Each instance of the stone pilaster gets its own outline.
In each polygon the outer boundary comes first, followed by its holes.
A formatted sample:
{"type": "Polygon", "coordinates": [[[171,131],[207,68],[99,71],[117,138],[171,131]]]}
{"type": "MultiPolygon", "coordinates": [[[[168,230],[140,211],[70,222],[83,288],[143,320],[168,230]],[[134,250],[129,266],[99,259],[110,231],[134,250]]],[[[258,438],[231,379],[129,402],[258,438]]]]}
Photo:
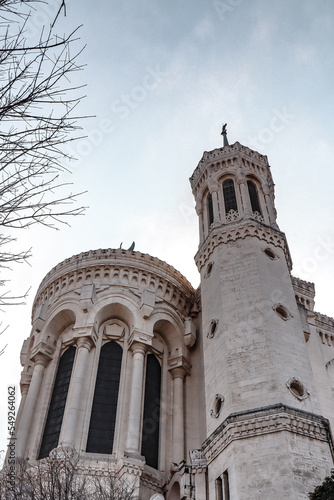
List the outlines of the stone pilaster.
{"type": "Polygon", "coordinates": [[[40,393],[40,389],[43,381],[44,373],[45,369],[51,358],[43,350],[35,351],[31,359],[35,363],[30,385],[27,395],[20,420],[20,425],[17,437],[17,443],[16,452],[18,458],[25,458],[27,451],[27,446],[38,398],[40,393]]]}
{"type": "Polygon", "coordinates": [[[140,455],[140,440],[141,418],[142,408],[143,386],[143,381],[145,356],[148,346],[146,344],[135,341],[131,346],[133,364],[132,365],[132,378],[130,399],[128,425],[127,440],[126,450],[140,455]]]}
{"type": "Polygon", "coordinates": [[[68,396],[63,419],[61,432],[59,441],[62,446],[75,446],[76,442],[75,441],[77,424],[80,407],[82,393],[84,385],[84,379],[88,362],[88,357],[93,341],[91,337],[85,337],[81,335],[77,337],[77,351],[72,374],[68,396]]]}

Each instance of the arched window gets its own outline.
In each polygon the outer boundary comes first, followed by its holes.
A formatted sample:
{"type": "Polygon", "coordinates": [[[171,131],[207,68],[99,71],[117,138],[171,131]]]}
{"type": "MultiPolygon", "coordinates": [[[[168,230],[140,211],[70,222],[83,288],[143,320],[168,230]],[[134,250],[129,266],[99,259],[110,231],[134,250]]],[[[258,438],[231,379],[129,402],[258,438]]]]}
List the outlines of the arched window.
{"type": "Polygon", "coordinates": [[[247,181],[248,188],[250,200],[251,202],[252,212],[257,212],[260,214],[261,214],[261,210],[258,197],[256,185],[252,181],[248,180],[250,181],[247,181]]]}
{"type": "Polygon", "coordinates": [[[76,349],[74,346],[70,346],[63,354],[60,359],[55,382],[53,390],[47,418],[45,426],[40,450],[38,460],[47,457],[52,449],[57,448],[63,417],[69,386],[76,349]]]}
{"type": "Polygon", "coordinates": [[[146,457],[146,464],[158,470],[159,447],[160,413],[161,372],[160,363],[152,353],[147,356],[146,378],[145,385],[144,410],[143,421],[142,444],[141,454],[146,457]]]}
{"type": "Polygon", "coordinates": [[[236,211],[238,210],[235,191],[233,179],[228,179],[223,182],[223,192],[225,209],[225,213],[227,214],[232,210],[236,211]]]}
{"type": "Polygon", "coordinates": [[[212,194],[210,193],[209,192],[207,200],[208,206],[208,211],[209,223],[209,227],[214,221],[214,216],[213,205],[212,194]]]}
{"type": "Polygon", "coordinates": [[[96,382],[92,410],[86,450],[88,452],[108,454],[112,453],[117,407],[122,357],[123,350],[120,345],[113,341],[103,345],[100,356],[96,382]]]}

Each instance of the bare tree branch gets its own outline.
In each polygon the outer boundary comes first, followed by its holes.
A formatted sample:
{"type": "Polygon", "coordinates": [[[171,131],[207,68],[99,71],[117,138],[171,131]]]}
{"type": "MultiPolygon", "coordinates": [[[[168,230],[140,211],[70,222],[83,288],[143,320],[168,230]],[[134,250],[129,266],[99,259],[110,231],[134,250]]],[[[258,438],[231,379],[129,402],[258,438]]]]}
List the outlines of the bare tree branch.
{"type": "MultiPolygon", "coordinates": [[[[0,246],[14,240],[7,232],[10,228],[26,228],[37,223],[50,227],[57,228],[61,222],[67,224],[68,216],[83,214],[84,207],[73,206],[79,194],[66,193],[69,184],[61,181],[61,174],[69,169],[66,164],[70,158],[64,147],[68,143],[79,138],[80,116],[75,111],[84,96],[82,90],[84,86],[70,83],[77,72],[81,71],[83,67],[79,60],[83,48],[78,43],[78,27],[68,35],[59,35],[55,30],[62,10],[66,16],[65,0],[59,0],[59,6],[49,25],[43,27],[38,35],[29,44],[25,34],[32,21],[32,13],[46,3],[40,0],[0,0],[0,217],[0,224],[3,228],[3,232],[0,236],[0,246]]],[[[0,251],[0,268],[7,267],[11,262],[18,263],[26,262],[31,254],[30,250],[16,253],[0,251]]],[[[0,298],[0,305],[9,304],[8,295],[4,294],[0,298]]]]}
{"type": "Polygon", "coordinates": [[[91,499],[108,500],[129,500],[138,499],[134,485],[118,478],[111,468],[103,469],[100,473],[95,471],[81,471],[78,458],[71,458],[67,456],[65,451],[60,457],[53,454],[48,458],[32,463],[27,460],[17,460],[13,469],[15,470],[13,474],[8,474],[10,468],[6,466],[0,474],[0,498],[4,500],[87,500],[91,499]]]}

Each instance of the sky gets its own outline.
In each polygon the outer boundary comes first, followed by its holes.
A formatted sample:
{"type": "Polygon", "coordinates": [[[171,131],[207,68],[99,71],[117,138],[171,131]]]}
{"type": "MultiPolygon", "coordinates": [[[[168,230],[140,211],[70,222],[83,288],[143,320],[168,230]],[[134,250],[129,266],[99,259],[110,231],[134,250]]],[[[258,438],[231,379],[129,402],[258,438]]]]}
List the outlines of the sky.
{"type": "MultiPolygon", "coordinates": [[[[287,237],[293,262],[293,274],[316,285],[316,310],[334,317],[333,291],[334,275],[334,153],[333,92],[334,70],[334,3],[330,0],[168,0],[93,0],[67,0],[67,16],[59,18],[60,31],[68,32],[80,24],[80,44],[86,46],[79,60],[86,66],[73,80],[73,84],[86,84],[84,91],[86,95],[77,112],[91,117],[81,121],[83,138],[72,144],[70,152],[78,159],[70,164],[72,174],[64,174],[60,180],[73,183],[73,192],[84,192],[78,203],[87,207],[85,215],[74,218],[58,231],[38,226],[13,234],[17,238],[16,249],[32,249],[31,263],[12,266],[10,289],[16,296],[30,290],[25,305],[10,307],[0,312],[3,327],[8,327],[0,337],[0,347],[7,346],[0,360],[0,451],[6,447],[7,387],[14,384],[19,394],[20,365],[19,355],[23,340],[30,335],[32,303],[39,284],[49,270],[67,257],[90,249],[128,247],[135,241],[135,249],[166,261],[180,271],[197,288],[199,277],[193,258],[198,248],[198,225],[189,180],[203,153],[222,146],[221,123],[227,123],[229,144],[237,141],[268,156],[275,185],[278,224],[287,237]]],[[[27,35],[33,37],[43,24],[49,24],[59,0],[50,0],[32,14],[27,35]]]]}

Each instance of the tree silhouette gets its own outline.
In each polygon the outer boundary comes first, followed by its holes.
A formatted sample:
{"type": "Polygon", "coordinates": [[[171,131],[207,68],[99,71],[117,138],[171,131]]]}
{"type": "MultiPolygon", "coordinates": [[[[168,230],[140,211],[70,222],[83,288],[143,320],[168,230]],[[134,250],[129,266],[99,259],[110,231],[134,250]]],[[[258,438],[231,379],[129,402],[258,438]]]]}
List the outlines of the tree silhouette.
{"type": "MultiPolygon", "coordinates": [[[[59,36],[56,31],[59,17],[66,9],[64,0],[59,0],[58,10],[49,20],[49,26],[44,26],[38,29],[34,27],[34,35],[27,40],[27,34],[37,8],[46,3],[38,0],[0,0],[0,186],[0,269],[10,268],[12,263],[23,263],[31,256],[31,250],[26,250],[15,253],[11,248],[12,242],[16,240],[16,230],[26,228],[37,223],[56,228],[60,223],[66,223],[67,216],[73,216],[83,213],[83,207],[72,207],[77,197],[66,189],[67,184],[61,181],[60,174],[67,169],[66,164],[69,157],[64,147],[69,142],[78,138],[78,116],[74,113],[82,97],[80,86],[70,84],[73,74],[83,69],[78,60],[83,47],[78,47],[78,27],[68,35],[59,36]]],[[[16,303],[19,298],[10,297],[8,291],[0,294],[0,306],[16,303]]],[[[6,286],[8,282],[1,280],[0,285],[6,286]]]]}
{"type": "Polygon", "coordinates": [[[334,498],[334,470],[332,470],[331,475],[330,477],[326,477],[321,485],[316,487],[314,491],[311,493],[309,493],[309,496],[310,500],[333,500],[334,498]]]}

